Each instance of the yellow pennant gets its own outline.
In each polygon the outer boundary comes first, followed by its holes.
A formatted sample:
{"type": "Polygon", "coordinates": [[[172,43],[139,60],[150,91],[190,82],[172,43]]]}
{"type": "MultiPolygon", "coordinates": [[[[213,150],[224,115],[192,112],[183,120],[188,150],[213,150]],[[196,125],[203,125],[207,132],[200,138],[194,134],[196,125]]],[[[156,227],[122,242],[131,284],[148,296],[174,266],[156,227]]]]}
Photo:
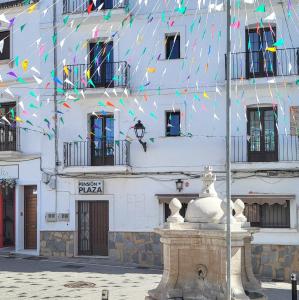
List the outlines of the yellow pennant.
{"type": "Polygon", "coordinates": [[[209,67],[209,65],[207,63],[205,66],[205,72],[207,72],[209,67]]]}
{"type": "Polygon", "coordinates": [[[90,70],[89,68],[86,72],[86,75],[87,79],[90,79],[90,70]]]}
{"type": "Polygon", "coordinates": [[[31,13],[36,10],[37,4],[37,3],[33,4],[28,8],[28,13],[31,13]]]}
{"type": "Polygon", "coordinates": [[[209,97],[207,93],[206,92],[205,90],[203,94],[204,98],[207,98],[208,100],[209,97]]]}
{"type": "Polygon", "coordinates": [[[63,66],[65,67],[63,69],[67,77],[68,75],[69,77],[69,71],[67,66],[63,66]]]}
{"type": "Polygon", "coordinates": [[[267,46],[266,51],[273,52],[273,53],[276,52],[276,47],[268,47],[267,46]]]}
{"type": "Polygon", "coordinates": [[[15,119],[17,121],[15,122],[24,123],[24,121],[19,117],[17,115],[15,119]]]}
{"type": "Polygon", "coordinates": [[[28,59],[24,59],[26,60],[23,60],[21,64],[22,66],[23,71],[26,72],[28,68],[29,63],[28,59]]]}
{"type": "Polygon", "coordinates": [[[147,70],[148,73],[155,73],[156,72],[156,68],[152,67],[148,67],[147,70]]]}

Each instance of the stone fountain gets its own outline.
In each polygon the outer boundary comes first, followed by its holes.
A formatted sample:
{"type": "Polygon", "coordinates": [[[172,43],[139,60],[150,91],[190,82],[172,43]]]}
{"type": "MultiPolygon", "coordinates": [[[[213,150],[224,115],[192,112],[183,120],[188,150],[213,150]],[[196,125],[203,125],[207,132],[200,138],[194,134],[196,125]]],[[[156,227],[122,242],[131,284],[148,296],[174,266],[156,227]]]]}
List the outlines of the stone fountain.
{"type": "MultiPolygon", "coordinates": [[[[188,300],[222,300],[226,299],[226,208],[226,202],[219,198],[214,186],[216,178],[210,167],[206,167],[203,176],[203,189],[199,198],[191,201],[188,205],[185,220],[179,213],[182,206],[178,199],[173,199],[170,203],[171,216],[167,220],[163,228],[154,229],[161,237],[161,243],[163,244],[164,270],[162,278],[157,288],[148,292],[147,300],[183,299],[188,300]]],[[[231,213],[232,257],[232,300],[266,299],[262,292],[260,284],[253,275],[251,260],[251,246],[252,234],[257,231],[251,227],[243,213],[245,207],[243,202],[239,199],[232,204],[235,213],[234,218],[231,213]]]]}

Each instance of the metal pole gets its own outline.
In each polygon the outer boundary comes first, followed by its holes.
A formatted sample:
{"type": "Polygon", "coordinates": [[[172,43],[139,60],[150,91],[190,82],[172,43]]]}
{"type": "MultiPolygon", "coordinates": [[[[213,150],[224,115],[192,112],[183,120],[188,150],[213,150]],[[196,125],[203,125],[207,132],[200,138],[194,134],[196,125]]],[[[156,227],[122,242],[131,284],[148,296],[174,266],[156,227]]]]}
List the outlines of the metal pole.
{"type": "Polygon", "coordinates": [[[58,41],[57,32],[57,0],[53,0],[53,34],[56,39],[56,41],[54,45],[53,58],[53,62],[54,68],[53,72],[54,90],[54,129],[54,133],[55,137],[54,138],[55,164],[54,168],[55,176],[55,213],[57,213],[57,203],[58,199],[57,184],[57,178],[59,161],[58,142],[58,128],[57,97],[57,46],[57,39],[58,41]]]}
{"type": "Polygon", "coordinates": [[[231,217],[230,219],[231,213],[231,158],[231,1],[227,0],[227,62],[227,69],[226,67],[227,72],[226,76],[227,80],[226,85],[226,188],[227,210],[227,229],[226,233],[227,249],[227,274],[226,299],[231,300],[231,217]]]}
{"type": "Polygon", "coordinates": [[[296,274],[294,273],[292,273],[291,276],[292,293],[292,300],[297,300],[297,281],[296,274]]]}

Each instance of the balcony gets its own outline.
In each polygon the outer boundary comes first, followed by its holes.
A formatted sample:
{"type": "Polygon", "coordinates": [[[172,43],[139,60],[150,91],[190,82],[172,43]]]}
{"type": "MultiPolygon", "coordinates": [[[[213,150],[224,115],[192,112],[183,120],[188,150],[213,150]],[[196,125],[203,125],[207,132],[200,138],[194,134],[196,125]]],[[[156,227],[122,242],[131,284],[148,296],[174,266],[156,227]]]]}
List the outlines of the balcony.
{"type": "Polygon", "coordinates": [[[92,65],[81,64],[73,65],[69,65],[65,66],[68,71],[68,77],[65,72],[63,73],[64,79],[64,90],[78,89],[101,88],[124,88],[128,87],[129,81],[130,66],[125,62],[107,62],[100,64],[102,65],[95,69],[92,65]],[[66,83],[65,80],[67,79],[72,83],[66,83]]]}
{"type": "Polygon", "coordinates": [[[19,128],[14,127],[12,126],[1,124],[0,125],[0,153],[1,151],[0,155],[4,153],[2,152],[12,152],[19,151],[19,144],[18,140],[19,134],[19,128]]]}
{"type": "MultiPolygon", "coordinates": [[[[246,52],[232,53],[231,60],[232,69],[231,78],[233,80],[257,78],[270,78],[282,76],[293,76],[299,74],[299,48],[288,48],[286,49],[277,49],[274,53],[266,51],[256,51],[246,52]]],[[[224,65],[227,67],[227,64],[224,65]]],[[[226,56],[225,59],[226,62],[226,56]]]]}
{"type": "Polygon", "coordinates": [[[116,170],[125,171],[130,164],[130,142],[125,140],[101,139],[102,140],[92,141],[68,142],[64,142],[64,164],[65,168],[71,167],[75,167],[76,170],[81,171],[87,167],[92,167],[91,171],[97,169],[94,167],[102,167],[98,169],[101,171],[112,171],[111,166],[116,170]]]}
{"type": "MultiPolygon", "coordinates": [[[[13,7],[21,6],[26,4],[26,1],[22,0],[3,0],[1,1],[0,2],[0,9],[5,9],[13,7]]],[[[40,1],[38,0],[31,0],[30,4],[31,3],[36,3],[40,1]]]]}
{"type": "Polygon", "coordinates": [[[270,137],[266,137],[263,142],[263,138],[255,138],[248,136],[232,136],[232,156],[231,158],[233,163],[242,163],[253,162],[257,163],[266,162],[299,162],[299,137],[295,135],[281,135],[270,137]]]}
{"type": "Polygon", "coordinates": [[[98,0],[96,6],[94,5],[92,0],[88,1],[84,0],[63,0],[63,14],[77,14],[84,13],[90,11],[90,12],[94,12],[98,10],[104,10],[121,9],[125,9],[128,5],[128,0],[121,1],[119,0],[98,0]]]}

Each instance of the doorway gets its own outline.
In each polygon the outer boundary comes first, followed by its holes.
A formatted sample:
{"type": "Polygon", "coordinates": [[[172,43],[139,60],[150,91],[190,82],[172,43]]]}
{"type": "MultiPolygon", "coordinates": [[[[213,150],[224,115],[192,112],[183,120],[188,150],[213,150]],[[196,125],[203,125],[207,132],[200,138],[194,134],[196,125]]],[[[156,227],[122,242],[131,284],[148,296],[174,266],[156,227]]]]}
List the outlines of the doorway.
{"type": "Polygon", "coordinates": [[[108,243],[109,221],[109,201],[79,201],[78,204],[78,255],[108,256],[108,243]]]}
{"type": "Polygon", "coordinates": [[[24,186],[24,241],[24,249],[37,249],[37,187],[35,186],[24,186]]]}
{"type": "Polygon", "coordinates": [[[0,189],[0,247],[11,247],[15,246],[15,188],[8,186],[2,186],[0,189]]]}
{"type": "Polygon", "coordinates": [[[89,44],[90,50],[90,73],[91,79],[95,87],[107,87],[114,88],[114,72],[113,49],[113,42],[93,42],[89,44]]]}
{"type": "Polygon", "coordinates": [[[247,131],[249,139],[248,140],[248,162],[271,162],[278,161],[278,132],[276,124],[277,122],[277,107],[261,107],[259,108],[248,108],[247,111],[248,126],[247,131]]]}
{"type": "Polygon", "coordinates": [[[91,131],[92,132],[91,139],[91,162],[92,166],[114,165],[114,118],[112,114],[106,115],[97,116],[91,115],[91,131]]]}

